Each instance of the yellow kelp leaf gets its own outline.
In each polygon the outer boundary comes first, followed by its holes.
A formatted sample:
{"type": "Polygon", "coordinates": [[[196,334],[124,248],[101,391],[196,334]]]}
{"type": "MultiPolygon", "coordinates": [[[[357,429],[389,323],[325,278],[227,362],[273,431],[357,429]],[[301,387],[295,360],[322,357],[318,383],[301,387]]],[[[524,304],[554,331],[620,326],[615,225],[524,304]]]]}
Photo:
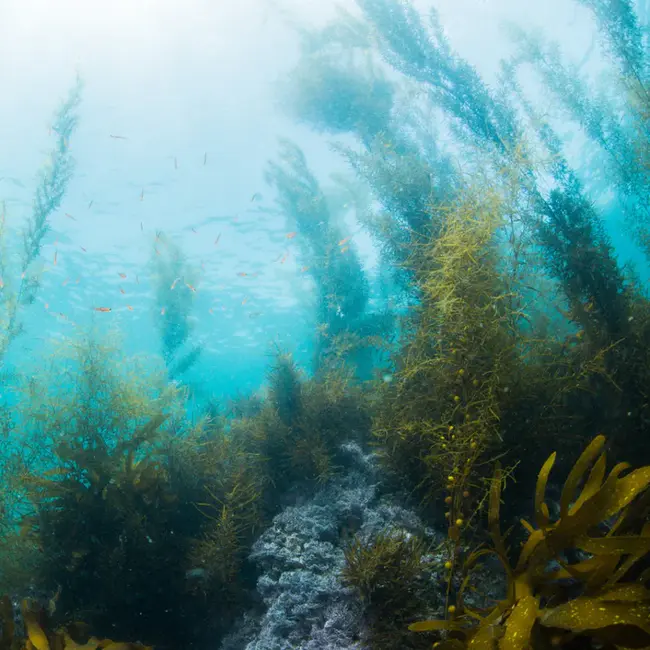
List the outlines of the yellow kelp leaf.
{"type": "Polygon", "coordinates": [[[593,461],[600,453],[605,443],[605,436],[599,435],[587,446],[570,472],[565,483],[561,494],[560,503],[560,518],[566,517],[569,511],[569,506],[575,495],[581,480],[588,470],[593,461]]]}
{"type": "Polygon", "coordinates": [[[27,600],[23,600],[21,606],[23,618],[27,635],[29,640],[36,650],[50,650],[50,646],[46,635],[39,623],[36,614],[31,610],[27,600]]]}
{"type": "Polygon", "coordinates": [[[568,565],[561,565],[561,568],[551,572],[546,572],[544,576],[547,582],[552,582],[569,578],[575,578],[582,581],[599,567],[603,561],[601,557],[592,557],[580,562],[568,565]]]}
{"type": "MultiPolygon", "coordinates": [[[[546,537],[546,546],[556,555],[569,546],[573,545],[576,539],[585,536],[590,529],[615,514],[625,506],[634,496],[629,479],[635,481],[643,477],[634,472],[623,479],[617,478],[628,466],[620,462],[612,470],[600,490],[590,498],[577,510],[570,515],[560,519],[546,537]],[[627,482],[619,489],[619,484],[623,481],[627,482]]],[[[650,470],[650,466],[637,471],[650,470]]],[[[636,494],[639,490],[637,484],[636,494]]]]}
{"type": "Polygon", "coordinates": [[[601,521],[612,516],[628,505],[633,499],[650,485],[650,465],[633,471],[624,477],[617,480],[612,494],[611,494],[602,516],[601,521]]]}
{"type": "Polygon", "coordinates": [[[414,624],[409,625],[409,630],[415,632],[441,631],[458,630],[462,629],[462,625],[448,620],[426,620],[413,623],[414,624]]]}
{"type": "Polygon", "coordinates": [[[591,497],[598,492],[602,485],[606,470],[606,454],[603,452],[593,466],[584,487],[579,496],[569,509],[569,516],[576,511],[591,497]]]}
{"type": "Polygon", "coordinates": [[[525,650],[530,647],[530,638],[533,626],[536,620],[538,609],[538,599],[531,595],[528,595],[518,601],[507,620],[505,628],[505,633],[499,644],[499,650],[525,650]]]}
{"type": "Polygon", "coordinates": [[[470,639],[467,645],[468,650],[497,650],[499,640],[503,635],[503,627],[499,625],[480,625],[470,639]]]}
{"type": "Polygon", "coordinates": [[[539,618],[543,626],[565,629],[575,632],[582,632],[588,630],[594,630],[615,625],[635,626],[646,632],[650,632],[650,603],[636,604],[621,602],[604,602],[594,598],[581,597],[567,603],[554,608],[544,610],[539,618]]]}
{"type": "Polygon", "coordinates": [[[616,537],[592,538],[583,537],[575,541],[575,547],[579,548],[594,555],[626,555],[633,554],[641,557],[650,551],[650,537],[632,536],[618,536],[616,537]]]}
{"type": "Polygon", "coordinates": [[[546,538],[544,531],[540,530],[535,530],[530,536],[524,545],[520,553],[515,571],[519,573],[523,570],[530,557],[542,541],[543,542],[546,538]]]}
{"type": "Polygon", "coordinates": [[[628,583],[619,585],[597,596],[596,599],[607,602],[619,602],[628,601],[632,602],[639,601],[650,600],[650,590],[646,588],[643,584],[637,583],[628,583]]]}
{"type": "Polygon", "coordinates": [[[544,528],[548,526],[550,522],[548,507],[544,502],[549,474],[556,460],[556,452],[553,452],[546,461],[542,467],[539,473],[536,484],[534,508],[536,523],[538,528],[544,528]]]}

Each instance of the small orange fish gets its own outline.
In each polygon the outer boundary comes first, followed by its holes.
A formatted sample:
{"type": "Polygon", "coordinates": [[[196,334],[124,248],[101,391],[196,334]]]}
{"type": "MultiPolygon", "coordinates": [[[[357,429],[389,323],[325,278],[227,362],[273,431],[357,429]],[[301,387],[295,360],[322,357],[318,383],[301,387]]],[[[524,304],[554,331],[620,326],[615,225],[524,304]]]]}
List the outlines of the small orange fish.
{"type": "Polygon", "coordinates": [[[164,306],[161,310],[160,314],[164,316],[166,311],[166,309],[164,306]]]}
{"type": "Polygon", "coordinates": [[[247,272],[239,272],[238,271],[237,276],[242,277],[246,277],[248,275],[247,272]]]}
{"type": "Polygon", "coordinates": [[[93,309],[96,311],[100,312],[104,312],[104,313],[113,311],[112,310],[112,308],[108,307],[94,307],[93,309]]]}
{"type": "Polygon", "coordinates": [[[339,247],[340,246],[344,246],[350,239],[350,237],[346,237],[338,242],[339,247]]]}
{"type": "Polygon", "coordinates": [[[214,314],[213,308],[209,308],[209,310],[208,310],[210,314],[214,314]]]}
{"type": "Polygon", "coordinates": [[[347,246],[343,246],[345,247],[341,248],[340,252],[343,253],[347,252],[349,249],[349,247],[347,246]]]}
{"type": "Polygon", "coordinates": [[[196,293],[196,289],[191,285],[192,284],[186,283],[186,285],[192,292],[196,293]]]}
{"type": "Polygon", "coordinates": [[[286,237],[288,239],[293,239],[297,234],[297,232],[293,231],[288,233],[287,232],[286,237]]]}
{"type": "Polygon", "coordinates": [[[57,253],[59,253],[55,250],[53,261],[53,263],[56,267],[57,263],[57,253]]]}
{"type": "Polygon", "coordinates": [[[249,298],[247,297],[243,299],[241,304],[244,305],[247,303],[249,298]]]}
{"type": "Polygon", "coordinates": [[[304,266],[301,268],[301,272],[303,273],[309,270],[309,266],[304,266]]]}
{"type": "Polygon", "coordinates": [[[45,309],[48,310],[49,308],[49,303],[46,302],[44,305],[45,309]]]}
{"type": "Polygon", "coordinates": [[[221,233],[220,233],[215,240],[214,245],[217,245],[219,242],[221,235],[221,233]]]}
{"type": "Polygon", "coordinates": [[[280,261],[280,264],[284,264],[288,258],[288,253],[283,255],[280,261]]]}
{"type": "Polygon", "coordinates": [[[4,288],[4,282],[2,278],[0,278],[0,289],[4,288]]]}
{"type": "Polygon", "coordinates": [[[180,279],[181,278],[176,278],[173,282],[171,286],[170,285],[170,290],[174,290],[177,283],[180,279]]]}
{"type": "Polygon", "coordinates": [[[125,273],[121,272],[118,273],[118,276],[124,279],[128,276],[125,273]]]}
{"type": "Polygon", "coordinates": [[[72,220],[75,220],[76,222],[76,218],[72,215],[68,213],[64,213],[66,214],[64,215],[72,220]]]}
{"type": "Polygon", "coordinates": [[[66,286],[69,282],[69,279],[65,279],[62,284],[62,286],[66,286]]]}
{"type": "Polygon", "coordinates": [[[133,307],[131,305],[127,305],[127,309],[130,311],[133,311],[133,307]]]}

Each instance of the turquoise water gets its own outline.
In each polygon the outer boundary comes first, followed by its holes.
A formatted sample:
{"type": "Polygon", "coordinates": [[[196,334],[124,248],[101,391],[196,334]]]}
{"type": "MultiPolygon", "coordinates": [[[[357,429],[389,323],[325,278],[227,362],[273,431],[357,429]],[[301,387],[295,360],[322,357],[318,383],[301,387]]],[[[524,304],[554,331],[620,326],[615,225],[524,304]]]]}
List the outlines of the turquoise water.
{"type": "MultiPolygon", "coordinates": [[[[0,49],[4,64],[0,77],[4,95],[0,115],[0,190],[9,230],[19,231],[29,211],[36,184],[36,173],[57,138],[51,129],[52,115],[79,73],[84,83],[78,126],[68,145],[76,166],[60,207],[48,219],[50,230],[42,243],[42,288],[25,317],[26,333],[14,347],[7,362],[24,362],[46,352],[49,339],[68,336],[75,325],[121,330],[127,351],[159,353],[156,337],[151,258],[157,231],[163,231],[185,254],[197,284],[191,303],[192,339],[204,350],[190,377],[220,396],[256,390],[262,381],[270,345],[287,346],[301,362],[310,359],[310,334],[315,326],[309,274],[301,271],[298,241],[285,239],[290,226],[274,204],[274,190],[263,182],[264,165],[277,155],[277,137],[293,137],[307,153],[310,167],[326,185],[329,173],[347,171],[344,161],[329,149],[328,139],[292,122],[283,109],[278,83],[289,75],[299,55],[295,23],[321,25],[333,15],[333,4],[308,2],[282,5],[251,0],[222,7],[206,2],[169,3],[21,2],[3,3],[0,49]],[[93,306],[110,306],[111,313],[94,313],[93,306]]],[[[594,37],[590,17],[582,7],[561,0],[523,9],[521,3],[468,0],[457,3],[438,3],[444,25],[458,50],[489,79],[496,73],[498,61],[511,49],[500,25],[503,19],[547,30],[549,37],[560,39],[569,57],[582,58],[594,37]]],[[[340,208],[338,216],[372,280],[377,268],[377,252],[350,209],[340,208]]],[[[625,258],[635,257],[619,228],[613,227],[616,245],[625,258]]],[[[597,49],[588,63],[597,73],[599,56],[597,49]]]]}

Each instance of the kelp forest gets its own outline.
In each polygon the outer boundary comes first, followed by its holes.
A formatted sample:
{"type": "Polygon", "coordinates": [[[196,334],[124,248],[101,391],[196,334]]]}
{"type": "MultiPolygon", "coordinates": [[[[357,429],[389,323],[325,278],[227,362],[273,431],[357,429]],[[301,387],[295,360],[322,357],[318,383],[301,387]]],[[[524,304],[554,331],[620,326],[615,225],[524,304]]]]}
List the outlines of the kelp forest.
{"type": "Polygon", "coordinates": [[[313,289],[309,363],[299,363],[285,346],[272,347],[263,390],[222,401],[187,379],[192,368],[209,363],[195,332],[194,295],[202,277],[189,256],[167,233],[159,232],[150,249],[157,356],[126,354],[119,330],[102,328],[99,304],[91,327],[77,327],[25,370],[15,348],[34,326],[44,272],[43,245],[79,170],[72,153],[85,95],[81,76],[53,115],[54,144],[38,174],[31,211],[20,229],[7,208],[0,225],[0,650],[135,650],[139,648],[250,650],[420,650],[621,650],[650,648],[650,139],[650,8],[632,0],[571,0],[589,21],[604,73],[591,77],[545,34],[509,25],[510,56],[501,61],[496,81],[485,79],[454,47],[435,8],[422,11],[404,0],[358,0],[323,27],[295,26],[301,49],[296,68],[276,85],[281,108],[301,127],[327,139],[346,172],[320,179],[301,144],[284,136],[262,173],[274,201],[266,208],[295,239],[298,263],[313,289]],[[340,216],[347,210],[378,252],[377,272],[369,273],[340,216]],[[612,242],[612,227],[628,238],[636,262],[626,261],[612,242]],[[579,154],[568,140],[568,129],[582,142],[579,154]]]}

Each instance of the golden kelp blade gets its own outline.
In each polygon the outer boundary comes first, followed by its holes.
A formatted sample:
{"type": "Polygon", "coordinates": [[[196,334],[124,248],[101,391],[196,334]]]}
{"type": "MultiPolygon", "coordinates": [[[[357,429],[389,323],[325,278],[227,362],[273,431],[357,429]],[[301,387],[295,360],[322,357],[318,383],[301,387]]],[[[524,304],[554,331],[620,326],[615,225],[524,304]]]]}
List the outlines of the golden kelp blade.
{"type": "Polygon", "coordinates": [[[507,620],[506,625],[505,633],[499,645],[500,650],[527,650],[530,645],[530,639],[532,631],[538,612],[538,599],[531,595],[528,595],[521,599],[515,606],[507,620]]]}
{"type": "Polygon", "coordinates": [[[569,512],[569,505],[573,500],[580,482],[594,460],[600,453],[605,443],[605,437],[601,435],[595,438],[583,452],[569,474],[563,488],[560,501],[560,517],[562,518],[567,516],[569,512]]]}
{"type": "Polygon", "coordinates": [[[25,626],[28,638],[31,643],[36,650],[50,650],[50,647],[48,639],[37,619],[35,612],[31,609],[28,601],[23,599],[21,606],[23,619],[25,626]]]}

